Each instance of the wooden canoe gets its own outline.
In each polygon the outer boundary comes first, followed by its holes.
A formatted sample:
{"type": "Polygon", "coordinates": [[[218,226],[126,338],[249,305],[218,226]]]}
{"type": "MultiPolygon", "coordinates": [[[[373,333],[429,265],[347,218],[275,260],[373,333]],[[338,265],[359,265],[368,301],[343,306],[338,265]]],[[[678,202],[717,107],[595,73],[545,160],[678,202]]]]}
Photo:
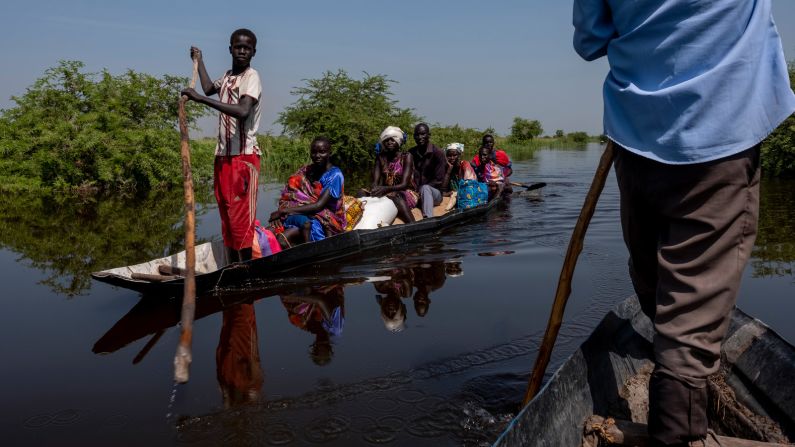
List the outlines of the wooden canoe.
{"type": "MultiPolygon", "coordinates": [[[[414,223],[395,225],[369,230],[354,230],[330,237],[320,241],[298,245],[271,256],[233,264],[228,264],[222,240],[196,245],[196,284],[197,294],[203,294],[216,290],[236,290],[249,288],[266,279],[281,275],[288,271],[316,263],[342,258],[379,247],[401,245],[408,241],[429,236],[464,221],[483,216],[504,200],[498,197],[481,206],[464,210],[453,210],[441,216],[420,220],[414,223]]],[[[129,266],[119,267],[92,273],[92,277],[99,281],[137,291],[145,294],[175,296],[182,293],[184,279],[179,276],[160,276],[160,265],[178,269],[185,264],[185,251],[172,255],[129,266]]]]}
{"type": "MultiPolygon", "coordinates": [[[[620,304],[604,318],[587,340],[553,375],[539,393],[514,419],[494,444],[501,447],[518,446],[582,446],[584,421],[594,414],[645,424],[648,409],[647,390],[648,377],[653,367],[651,347],[652,326],[649,320],[641,311],[637,299],[632,297],[620,304]]],[[[789,443],[795,440],[795,348],[764,324],[735,309],[729,331],[723,347],[721,370],[709,379],[709,399],[710,427],[719,435],[775,443],[789,443]]]]}

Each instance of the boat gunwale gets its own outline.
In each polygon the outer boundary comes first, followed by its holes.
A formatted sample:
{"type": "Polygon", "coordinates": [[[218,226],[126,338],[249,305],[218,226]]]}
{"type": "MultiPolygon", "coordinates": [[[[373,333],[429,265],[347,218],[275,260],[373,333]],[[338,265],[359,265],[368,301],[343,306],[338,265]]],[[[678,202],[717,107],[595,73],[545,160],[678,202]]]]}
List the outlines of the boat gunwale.
{"type": "MultiPolygon", "coordinates": [[[[596,402],[594,397],[603,397],[593,391],[587,371],[599,356],[603,356],[615,367],[614,359],[622,358],[634,369],[640,370],[643,363],[654,365],[649,351],[646,357],[635,358],[631,353],[618,353],[589,346],[595,341],[608,337],[612,339],[628,326],[637,333],[632,342],[644,341],[650,350],[653,330],[651,323],[641,310],[637,297],[633,295],[619,303],[608,313],[572,354],[567,357],[544,384],[535,397],[516,414],[491,446],[498,447],[525,445],[518,431],[531,429],[540,446],[559,446],[564,429],[575,430],[580,441],[585,418],[594,413],[594,407],[605,402],[596,402]],[[575,425],[564,427],[559,419],[557,425],[538,423],[551,417],[555,419],[572,418],[571,409],[578,410],[571,401],[584,393],[584,401],[579,403],[590,406],[575,425]],[[552,395],[561,393],[561,388],[569,393],[564,400],[552,395]],[[622,326],[616,326],[610,318],[619,320],[622,326]],[[543,433],[555,432],[547,438],[543,433]]],[[[789,367],[784,381],[795,384],[795,346],[763,322],[735,307],[731,317],[731,323],[721,350],[723,367],[728,369],[731,375],[743,381],[744,385],[765,398],[771,407],[765,409],[786,418],[790,430],[795,426],[795,397],[776,392],[774,384],[782,382],[780,368],[770,368],[770,363],[786,363],[789,367]]],[[[613,381],[618,374],[614,369],[613,381]]]]}
{"type": "MultiPolygon", "coordinates": [[[[370,229],[351,230],[308,244],[301,244],[272,255],[247,261],[238,265],[230,264],[212,271],[196,274],[197,292],[204,293],[223,287],[225,272],[240,268],[241,264],[258,272],[252,277],[261,278],[268,278],[317,262],[323,262],[341,258],[366,250],[386,245],[397,245],[423,236],[410,236],[419,233],[434,232],[459,220],[472,218],[487,213],[503,200],[500,196],[480,206],[463,210],[454,210],[443,215],[424,219],[415,222],[370,229]],[[391,237],[383,236],[393,231],[397,234],[391,237]],[[346,238],[355,240],[348,242],[346,238]]],[[[184,278],[180,277],[159,282],[140,280],[110,272],[119,268],[130,268],[180,255],[184,250],[177,253],[136,264],[108,269],[91,273],[91,277],[100,282],[133,290],[144,294],[169,292],[175,295],[183,288],[184,278]]],[[[214,244],[219,241],[214,241],[207,244],[214,244]]]]}

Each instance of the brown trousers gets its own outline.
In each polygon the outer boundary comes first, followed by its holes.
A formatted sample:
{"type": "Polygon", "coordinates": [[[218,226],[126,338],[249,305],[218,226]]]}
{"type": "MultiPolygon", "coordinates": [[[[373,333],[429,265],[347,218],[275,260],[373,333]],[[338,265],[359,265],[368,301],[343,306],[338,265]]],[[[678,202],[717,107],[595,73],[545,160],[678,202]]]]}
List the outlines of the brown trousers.
{"type": "Polygon", "coordinates": [[[668,165],[644,158],[617,146],[615,166],[621,200],[621,218],[624,238],[630,254],[629,269],[634,288],[644,311],[654,321],[655,333],[653,342],[656,365],[650,384],[649,432],[651,437],[664,444],[672,444],[706,436],[706,377],[719,369],[721,344],[728,328],[730,313],[734,306],[741,277],[755,240],[759,206],[759,145],[738,154],[711,162],[686,165],[668,165]]]}

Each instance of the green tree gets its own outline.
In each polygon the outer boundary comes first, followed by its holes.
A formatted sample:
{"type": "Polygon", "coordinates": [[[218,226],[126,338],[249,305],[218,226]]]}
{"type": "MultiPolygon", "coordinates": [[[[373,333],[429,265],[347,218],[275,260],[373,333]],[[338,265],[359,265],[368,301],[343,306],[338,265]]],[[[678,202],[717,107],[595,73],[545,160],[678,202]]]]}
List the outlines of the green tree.
{"type": "Polygon", "coordinates": [[[537,137],[543,133],[543,129],[540,122],[537,120],[529,120],[518,117],[514,117],[513,124],[511,127],[511,133],[510,138],[512,141],[519,142],[531,140],[537,137]]]}
{"type": "Polygon", "coordinates": [[[383,75],[370,75],[365,73],[362,80],[352,79],[343,69],[336,72],[326,71],[321,78],[305,80],[305,85],[294,89],[291,93],[299,98],[279,114],[277,122],[283,126],[283,132],[293,138],[310,139],[323,134],[331,140],[338,158],[347,167],[361,167],[370,163],[373,159],[373,148],[381,131],[389,125],[399,126],[407,133],[411,134],[411,126],[421,119],[411,109],[397,107],[397,101],[393,100],[390,88],[393,81],[383,75]]]}
{"type": "Polygon", "coordinates": [[[561,129],[557,129],[555,132],[555,137],[558,138],[563,138],[564,136],[565,135],[563,130],[561,129]]]}
{"type": "Polygon", "coordinates": [[[464,157],[473,156],[481,145],[483,135],[487,133],[493,133],[471,128],[462,127],[457,124],[450,126],[446,126],[436,123],[431,127],[431,140],[438,146],[443,147],[449,143],[456,142],[464,144],[465,148],[465,152],[464,157]]]}
{"type": "Polygon", "coordinates": [[[571,141],[578,144],[584,144],[588,142],[588,138],[589,138],[586,132],[580,131],[575,131],[577,132],[572,132],[567,135],[566,138],[571,141]]]}
{"type": "MultiPolygon", "coordinates": [[[[766,176],[777,177],[795,177],[795,113],[789,117],[772,133],[764,140],[761,150],[762,153],[761,162],[763,172],[766,176]]],[[[789,67],[790,86],[795,90],[795,63],[790,62],[789,67]]]]}
{"type": "MultiPolygon", "coordinates": [[[[17,106],[0,112],[0,176],[3,180],[1,188],[8,190],[65,190],[78,188],[84,190],[114,190],[141,191],[181,184],[181,167],[177,126],[177,102],[180,90],[188,81],[184,78],[166,75],[160,78],[130,70],[116,77],[105,70],[99,73],[85,73],[81,61],[61,61],[58,66],[49,69],[21,96],[11,98],[17,106]]],[[[194,123],[202,109],[190,103],[187,110],[190,123],[194,123]]],[[[205,168],[194,173],[199,180],[211,176],[211,163],[205,163],[205,168]]]]}

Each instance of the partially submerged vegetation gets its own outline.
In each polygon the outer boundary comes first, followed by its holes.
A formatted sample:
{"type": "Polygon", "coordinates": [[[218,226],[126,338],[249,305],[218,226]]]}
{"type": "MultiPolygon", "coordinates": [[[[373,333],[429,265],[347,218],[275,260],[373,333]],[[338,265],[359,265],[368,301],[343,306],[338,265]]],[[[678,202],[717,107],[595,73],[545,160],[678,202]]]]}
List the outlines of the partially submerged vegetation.
{"type": "MultiPolygon", "coordinates": [[[[68,191],[72,190],[137,191],[168,187],[181,183],[181,170],[177,124],[177,98],[187,79],[167,75],[158,77],[129,70],[123,74],[114,76],[108,72],[85,73],[81,61],[63,61],[49,70],[20,96],[13,97],[16,107],[2,111],[0,118],[0,176],[3,190],[24,191],[68,191]]],[[[200,178],[211,175],[205,154],[198,152],[196,176],[200,178]]],[[[203,111],[194,104],[188,104],[188,121],[192,123],[203,111]]]]}
{"type": "MultiPolygon", "coordinates": [[[[166,192],[153,192],[147,197],[124,197],[120,196],[69,198],[21,192],[17,194],[6,194],[0,204],[0,247],[20,254],[19,262],[44,272],[40,282],[55,292],[69,296],[82,295],[91,285],[90,273],[103,268],[161,257],[184,249],[183,195],[166,192]]],[[[197,204],[206,203],[212,200],[212,191],[206,187],[196,191],[197,204]]],[[[198,215],[205,214],[206,207],[198,205],[198,215]]]]}
{"type": "MultiPolygon", "coordinates": [[[[763,143],[761,160],[763,175],[770,177],[782,177],[795,178],[795,114],[793,114],[778,127],[763,143]]],[[[795,92],[795,62],[791,62],[788,67],[789,71],[790,85],[795,92]]]]}
{"type": "MultiPolygon", "coordinates": [[[[179,187],[182,181],[176,111],[178,94],[188,79],[168,75],[157,77],[129,70],[119,76],[105,71],[86,74],[80,61],[63,61],[49,70],[20,96],[12,98],[17,106],[0,112],[0,190],[13,192],[82,193],[136,194],[179,187]]],[[[398,125],[411,136],[412,126],[423,119],[410,108],[401,108],[392,97],[391,86],[394,81],[383,75],[364,75],[362,79],[353,79],[343,70],[324,73],[321,78],[307,80],[292,92],[298,98],[280,114],[277,122],[283,126],[283,135],[260,135],[259,140],[265,177],[283,179],[307,160],[309,142],[314,136],[324,135],[330,138],[336,149],[336,162],[350,178],[368,174],[373,160],[373,148],[379,132],[388,125],[398,125]]],[[[540,121],[515,117],[509,136],[499,136],[490,128],[485,130],[436,123],[431,126],[433,142],[440,146],[452,142],[462,142],[466,148],[465,157],[473,156],[484,133],[493,133],[498,145],[518,160],[529,158],[538,148],[578,147],[601,139],[578,131],[567,133],[560,129],[546,137],[540,121]]],[[[763,169],[766,176],[795,176],[795,117],[790,117],[763,145],[763,169]]],[[[215,139],[203,138],[192,142],[192,163],[194,179],[199,185],[211,181],[215,139]]],[[[191,125],[208,110],[190,101],[187,112],[191,125]]],[[[790,66],[791,81],[795,85],[795,70],[790,66]]]]}

